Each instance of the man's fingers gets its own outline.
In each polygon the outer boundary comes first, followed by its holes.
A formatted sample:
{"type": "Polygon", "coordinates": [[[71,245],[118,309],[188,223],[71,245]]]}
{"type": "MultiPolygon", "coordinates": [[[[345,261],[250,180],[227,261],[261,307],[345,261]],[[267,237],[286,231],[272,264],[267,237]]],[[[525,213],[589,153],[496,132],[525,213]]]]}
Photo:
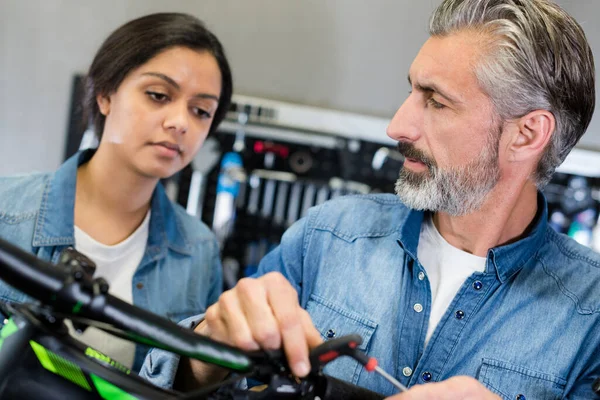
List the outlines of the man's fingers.
{"type": "Polygon", "coordinates": [[[294,316],[288,316],[279,320],[283,341],[283,347],[290,366],[294,375],[302,377],[306,376],[310,370],[310,365],[308,359],[308,348],[307,339],[302,326],[299,322],[299,315],[294,316]]]}
{"type": "Polygon", "coordinates": [[[302,309],[300,311],[301,321],[307,340],[308,345],[309,349],[311,349],[323,343],[324,340],[319,332],[315,327],[310,317],[309,313],[306,310],[302,309]]]}
{"type": "Polygon", "coordinates": [[[389,398],[387,400],[500,400],[500,398],[488,390],[480,383],[472,377],[462,376],[457,376],[441,382],[416,385],[412,387],[408,391],[389,398]]]}
{"type": "Polygon", "coordinates": [[[281,333],[283,344],[283,348],[293,373],[297,376],[302,377],[307,375],[310,370],[310,365],[308,359],[308,345],[302,322],[300,313],[301,309],[298,303],[297,292],[293,289],[291,285],[281,274],[273,273],[264,276],[267,289],[267,297],[281,333]]]}
{"type": "Polygon", "coordinates": [[[216,304],[208,308],[205,318],[206,326],[197,330],[207,333],[216,340],[220,340],[245,350],[254,350],[260,348],[272,349],[283,348],[293,373],[300,377],[306,376],[310,370],[308,357],[309,349],[323,343],[321,336],[314,326],[307,312],[301,309],[298,302],[298,295],[289,282],[279,273],[270,273],[258,279],[241,279],[233,290],[223,293],[216,304]]]}
{"type": "Polygon", "coordinates": [[[262,348],[274,350],[281,348],[281,336],[277,322],[267,299],[267,292],[263,284],[254,279],[245,278],[239,281],[235,290],[237,291],[239,300],[254,339],[262,348]]]}
{"type": "MultiPolygon", "coordinates": [[[[244,350],[257,350],[261,347],[254,339],[251,329],[245,316],[240,304],[239,298],[233,289],[222,294],[219,299],[218,306],[218,314],[220,322],[224,325],[225,333],[226,340],[232,345],[244,350]]],[[[215,327],[220,326],[216,318],[214,319],[215,327]]]]}
{"type": "Polygon", "coordinates": [[[228,339],[226,327],[222,320],[220,318],[218,302],[207,308],[205,315],[205,319],[196,327],[195,332],[199,334],[207,336],[215,340],[220,341],[224,343],[231,344],[228,339]]]}
{"type": "MultiPolygon", "coordinates": [[[[452,400],[450,399],[459,400],[465,400],[460,397],[447,397],[445,390],[440,393],[436,386],[440,383],[428,383],[412,386],[408,391],[394,396],[386,399],[387,400],[452,400]]],[[[447,395],[452,396],[452,393],[447,395]]]]}

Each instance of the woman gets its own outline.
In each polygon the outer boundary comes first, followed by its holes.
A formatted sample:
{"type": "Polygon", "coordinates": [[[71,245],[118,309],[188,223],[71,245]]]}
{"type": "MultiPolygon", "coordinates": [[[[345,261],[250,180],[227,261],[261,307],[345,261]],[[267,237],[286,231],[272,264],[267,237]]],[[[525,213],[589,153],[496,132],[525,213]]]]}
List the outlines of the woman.
{"type": "MultiPolygon", "coordinates": [[[[202,312],[219,297],[222,285],[218,247],[210,230],[196,218],[187,215],[181,207],[169,201],[159,180],[171,176],[190,162],[210,132],[214,132],[227,111],[232,93],[232,79],[228,63],[219,40],[197,19],[185,14],[161,13],[143,17],[127,23],[112,33],[101,46],[91,65],[87,79],[86,107],[94,121],[99,143],[97,150],[81,151],[68,160],[54,173],[0,178],[0,236],[30,251],[41,258],[56,263],[62,250],[72,245],[98,265],[94,276],[101,276],[109,281],[111,294],[177,322],[189,316],[202,312]]],[[[82,337],[84,341],[137,371],[147,350],[89,328],[82,337]]],[[[0,301],[25,301],[25,295],[0,282],[0,301]]]]}

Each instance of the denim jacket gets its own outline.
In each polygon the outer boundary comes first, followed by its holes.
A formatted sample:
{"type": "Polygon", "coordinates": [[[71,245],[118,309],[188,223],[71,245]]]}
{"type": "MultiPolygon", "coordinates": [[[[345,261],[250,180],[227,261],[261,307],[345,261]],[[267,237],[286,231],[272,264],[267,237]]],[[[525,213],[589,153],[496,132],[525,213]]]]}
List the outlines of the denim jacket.
{"type": "MultiPolygon", "coordinates": [[[[199,220],[188,215],[183,208],[171,202],[166,195],[163,187],[159,184],[153,194],[151,202],[151,214],[148,239],[145,252],[132,280],[133,304],[177,322],[203,311],[217,299],[222,289],[222,274],[217,243],[211,231],[199,220]]],[[[55,173],[43,173],[0,178],[0,237],[17,245],[44,260],[56,263],[61,251],[67,247],[75,245],[74,232],[74,207],[77,167],[90,159],[93,151],[79,152],[69,159],[55,173]]],[[[26,296],[0,281],[0,301],[24,301],[26,296]]],[[[147,350],[144,346],[137,346],[134,363],[134,371],[140,368],[147,350]]]]}
{"type": "MultiPolygon", "coordinates": [[[[377,359],[381,367],[407,386],[439,381],[458,375],[468,375],[476,378],[490,390],[504,399],[593,399],[592,382],[600,373],[600,256],[564,235],[558,234],[547,225],[547,209],[544,197],[539,195],[538,214],[526,238],[488,250],[485,272],[475,273],[463,283],[425,348],[425,340],[431,305],[431,291],[426,272],[417,258],[418,240],[424,213],[406,208],[394,195],[367,195],[340,198],[311,209],[307,217],[294,225],[285,233],[280,246],[261,260],[258,275],[273,271],[280,271],[297,289],[301,306],[307,309],[324,340],[358,332],[364,340],[359,348],[377,359]]],[[[353,359],[339,358],[325,368],[326,373],[386,395],[396,393],[394,387],[380,376],[368,372],[353,359]]],[[[161,385],[170,386],[178,360],[160,350],[152,350],[148,356],[141,374],[161,385]]]]}

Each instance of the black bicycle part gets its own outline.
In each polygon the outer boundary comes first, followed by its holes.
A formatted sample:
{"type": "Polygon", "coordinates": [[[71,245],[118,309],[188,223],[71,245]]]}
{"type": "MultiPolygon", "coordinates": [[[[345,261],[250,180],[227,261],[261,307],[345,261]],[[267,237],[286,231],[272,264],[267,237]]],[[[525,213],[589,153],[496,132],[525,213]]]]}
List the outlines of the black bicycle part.
{"type": "Polygon", "coordinates": [[[383,398],[382,396],[324,375],[320,372],[303,379],[294,378],[281,351],[248,353],[196,334],[156,315],[140,309],[111,296],[102,280],[92,278],[76,263],[54,266],[0,239],[0,278],[24,293],[41,301],[42,306],[27,304],[8,307],[8,312],[22,327],[0,343],[0,383],[4,391],[2,398],[27,398],[67,398],[65,393],[72,393],[75,398],[98,398],[89,393],[80,393],[74,383],[41,367],[39,358],[31,353],[31,341],[35,342],[64,361],[76,366],[86,373],[96,374],[126,393],[135,393],[136,398],[152,400],[156,398],[195,398],[185,394],[166,391],[156,388],[133,373],[126,374],[122,368],[114,368],[84,354],[87,347],[68,335],[63,319],[72,318],[81,324],[91,325],[95,323],[112,333],[116,333],[136,342],[150,345],[227,368],[238,373],[252,373],[253,378],[263,379],[268,385],[263,392],[252,392],[229,388],[209,394],[195,396],[200,399],[322,399],[383,398]],[[51,388],[56,388],[61,396],[55,396],[51,388]],[[40,397],[40,389],[45,389],[46,397],[40,397]]]}
{"type": "Polygon", "coordinates": [[[43,261],[0,238],[0,278],[10,285],[49,306],[59,313],[78,316],[112,325],[122,330],[132,333],[129,339],[138,343],[171,351],[185,356],[214,364],[233,371],[245,373],[252,370],[253,362],[249,355],[238,349],[196,334],[189,330],[174,324],[164,318],[150,312],[134,306],[108,294],[108,285],[104,285],[104,280],[92,279],[76,266],[68,265],[60,267],[43,261]]]}
{"type": "Polygon", "coordinates": [[[25,304],[11,306],[11,320],[18,328],[14,333],[3,339],[0,355],[0,399],[21,399],[25,398],[46,399],[100,399],[104,398],[97,388],[106,382],[131,396],[146,400],[177,398],[178,393],[152,386],[125,367],[115,362],[108,362],[109,358],[72,338],[63,322],[53,318],[52,314],[46,314],[43,309],[25,304]]]}

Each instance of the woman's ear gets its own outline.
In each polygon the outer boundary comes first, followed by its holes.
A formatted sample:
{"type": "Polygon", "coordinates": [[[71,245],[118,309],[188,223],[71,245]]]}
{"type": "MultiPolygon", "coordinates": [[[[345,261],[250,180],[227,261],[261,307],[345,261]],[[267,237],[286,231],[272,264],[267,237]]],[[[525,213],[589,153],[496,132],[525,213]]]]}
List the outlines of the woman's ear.
{"type": "Polygon", "coordinates": [[[555,131],[555,119],[553,114],[546,110],[535,110],[531,112],[515,121],[514,135],[509,146],[509,150],[511,153],[510,161],[523,161],[529,159],[539,159],[555,131]]]}
{"type": "Polygon", "coordinates": [[[96,97],[96,101],[98,105],[100,111],[105,117],[109,114],[110,110],[110,97],[105,95],[99,94],[96,97]]]}

